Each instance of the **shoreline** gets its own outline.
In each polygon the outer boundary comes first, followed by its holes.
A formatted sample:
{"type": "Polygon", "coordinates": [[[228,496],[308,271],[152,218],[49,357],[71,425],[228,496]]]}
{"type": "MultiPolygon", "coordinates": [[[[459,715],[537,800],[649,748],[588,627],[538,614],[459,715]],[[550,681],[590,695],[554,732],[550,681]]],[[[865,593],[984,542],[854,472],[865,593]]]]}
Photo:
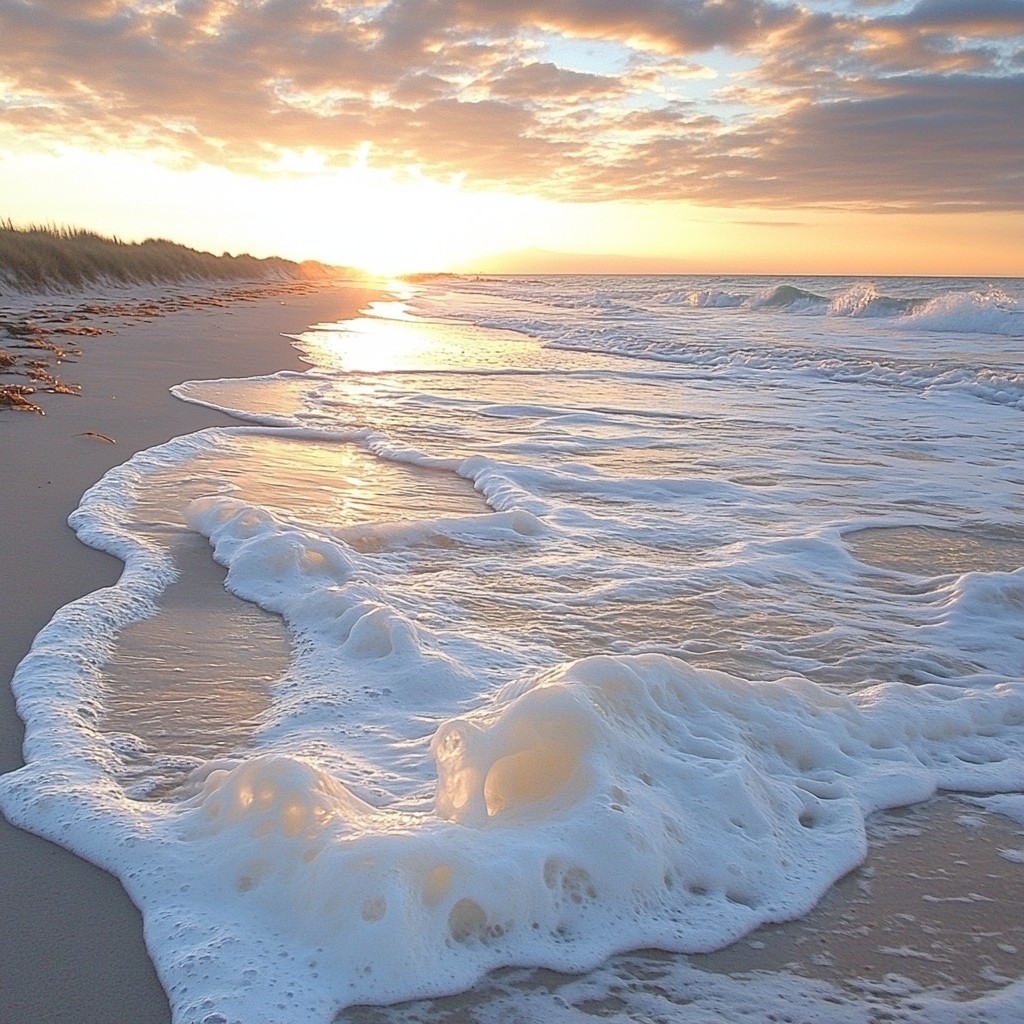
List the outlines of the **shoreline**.
{"type": "MultiPolygon", "coordinates": [[[[378,292],[362,284],[296,284],[293,289],[276,281],[248,286],[228,300],[224,288],[158,288],[160,301],[145,303],[139,289],[84,295],[0,296],[0,317],[32,318],[38,308],[65,313],[73,306],[95,305],[88,323],[104,332],[73,337],[81,353],[60,366],[60,378],[81,384],[81,394],[34,393],[30,399],[45,410],[42,416],[12,409],[0,410],[0,476],[5,482],[0,522],[4,540],[3,573],[6,583],[0,601],[5,641],[0,647],[0,774],[20,767],[23,730],[9,686],[13,671],[55,610],[87,593],[114,583],[123,563],[80,542],[66,522],[83,495],[108,469],[165,440],[210,426],[239,424],[232,417],[176,399],[168,389],[186,379],[241,377],[307,368],[284,333],[299,333],[314,323],[354,317],[378,292]]],[[[0,1020],[14,1024],[109,1024],[126,1021],[163,1024],[171,1019],[168,1003],[143,943],[141,916],[113,876],[45,840],[15,828],[0,815],[0,891],[6,926],[0,935],[0,1020]]]]}
{"type": "MultiPolygon", "coordinates": [[[[46,416],[0,412],[0,472],[8,483],[0,515],[4,536],[3,644],[0,654],[0,773],[20,765],[21,728],[9,689],[10,675],[40,629],[59,606],[115,581],[121,572],[121,561],[82,545],[65,522],[85,490],[133,453],[206,426],[239,425],[231,416],[177,400],[167,389],[183,380],[248,376],[306,368],[284,333],[298,333],[314,323],[352,317],[377,293],[363,285],[324,285],[284,295],[263,293],[224,306],[204,296],[178,297],[162,311],[111,309],[105,322],[111,333],[82,338],[80,360],[62,369],[62,377],[82,383],[81,396],[39,394],[46,416]]],[[[718,952],[686,958],[696,969],[733,978],[762,971],[879,991],[875,1005],[885,1005],[887,980],[898,975],[923,988],[936,986],[965,999],[999,991],[1024,947],[1024,922],[1012,908],[1024,904],[1023,863],[1001,854],[1024,846],[1024,828],[948,795],[872,818],[869,859],[829,890],[817,906],[795,921],[765,926],[718,952]]],[[[167,1024],[169,1004],[144,947],[141,918],[114,877],[46,841],[15,829],[0,816],[0,894],[7,917],[0,952],[0,1022],[93,1024],[167,1024]]],[[[460,1012],[492,988],[486,978],[473,991],[438,1003],[460,1012]]],[[[523,987],[530,997],[549,985],[539,971],[523,987]]],[[[344,1020],[378,1020],[378,1011],[353,1008],[344,1020]]]]}

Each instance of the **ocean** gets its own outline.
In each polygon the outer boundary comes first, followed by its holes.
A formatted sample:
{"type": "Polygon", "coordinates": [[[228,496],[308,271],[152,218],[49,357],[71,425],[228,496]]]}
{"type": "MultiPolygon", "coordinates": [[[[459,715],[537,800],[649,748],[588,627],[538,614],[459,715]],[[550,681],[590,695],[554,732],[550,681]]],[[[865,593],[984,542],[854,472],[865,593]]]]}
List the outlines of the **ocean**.
{"type": "MultiPolygon", "coordinates": [[[[922,805],[940,791],[960,795],[954,831],[1007,823],[1006,871],[1024,871],[1024,280],[709,277],[434,277],[398,282],[356,320],[312,325],[294,339],[310,369],[251,379],[182,382],[178,398],[232,413],[241,423],[177,438],[112,470],[87,493],[71,521],[81,540],[126,562],[121,582],[64,607],[40,634],[13,681],[27,729],[26,767],[0,780],[0,807],[14,821],[113,871],[143,911],[148,945],[179,1024],[318,1024],[333,1021],[878,1021],[1017,1021],[1024,996],[1017,948],[1002,935],[973,988],[936,974],[825,979],[758,963],[759,929],[805,916],[881,842],[905,843],[888,809],[922,805]],[[712,970],[701,957],[742,943],[744,971],[712,970]]],[[[902,963],[935,959],[935,948],[901,948],[902,963]]],[[[972,902],[970,874],[949,894],[930,898],[972,902]]]]}

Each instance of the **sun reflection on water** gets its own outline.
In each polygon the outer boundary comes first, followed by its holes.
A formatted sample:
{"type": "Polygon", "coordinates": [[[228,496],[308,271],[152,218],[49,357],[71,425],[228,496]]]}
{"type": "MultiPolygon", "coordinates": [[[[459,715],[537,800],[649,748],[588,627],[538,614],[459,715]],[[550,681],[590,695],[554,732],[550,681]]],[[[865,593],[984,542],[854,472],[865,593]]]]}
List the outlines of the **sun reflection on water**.
{"type": "Polygon", "coordinates": [[[479,330],[467,325],[412,320],[401,302],[373,304],[371,315],[336,323],[320,324],[298,337],[309,359],[317,368],[352,373],[378,373],[435,370],[439,371],[507,368],[522,363],[527,355],[540,349],[536,342],[513,332],[489,331],[484,346],[479,330]]]}

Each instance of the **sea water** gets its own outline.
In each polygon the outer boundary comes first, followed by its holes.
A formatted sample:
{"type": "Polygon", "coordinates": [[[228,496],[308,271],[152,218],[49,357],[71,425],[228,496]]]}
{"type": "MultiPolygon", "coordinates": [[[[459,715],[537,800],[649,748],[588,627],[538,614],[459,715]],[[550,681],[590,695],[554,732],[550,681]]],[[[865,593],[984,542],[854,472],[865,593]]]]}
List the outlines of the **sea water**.
{"type": "MultiPolygon", "coordinates": [[[[13,681],[26,728],[26,767],[0,781],[4,813],[116,873],[144,913],[147,941],[179,1024],[313,1024],[368,1012],[349,1009],[478,989],[457,1011],[468,1020],[790,1020],[869,1021],[879,1001],[903,1021],[1016,1020],[1024,993],[1016,976],[1001,976],[972,998],[892,980],[882,995],[768,970],[740,975],[704,970],[692,955],[724,948],[762,925],[801,917],[865,857],[873,812],[926,800],[941,788],[1022,820],[1024,777],[1024,282],[557,276],[405,281],[354,321],[314,325],[294,339],[311,368],[257,379],[183,382],[177,397],[231,412],[245,425],[200,431],[138,455],[93,486],[70,521],[83,541],[125,560],[121,582],[63,608],[40,634],[13,681]]],[[[424,1002],[379,1011],[383,1020],[443,1020],[456,1010],[424,1002]]]]}

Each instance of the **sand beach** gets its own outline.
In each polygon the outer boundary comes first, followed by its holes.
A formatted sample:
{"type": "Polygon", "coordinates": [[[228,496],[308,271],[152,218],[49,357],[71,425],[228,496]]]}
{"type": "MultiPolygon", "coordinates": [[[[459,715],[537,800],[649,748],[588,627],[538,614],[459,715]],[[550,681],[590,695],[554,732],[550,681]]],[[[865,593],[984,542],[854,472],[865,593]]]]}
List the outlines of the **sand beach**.
{"type": "MultiPolygon", "coordinates": [[[[0,415],[0,527],[3,535],[0,667],[0,773],[21,765],[22,728],[8,684],[15,668],[54,611],[71,600],[116,581],[122,567],[116,559],[81,545],[65,522],[85,491],[109,469],[138,451],[205,426],[233,423],[229,417],[177,400],[167,390],[184,379],[253,375],[303,367],[284,333],[297,333],[311,324],[355,315],[372,295],[360,288],[278,283],[226,289],[187,287],[124,290],[103,295],[0,295],[0,321],[41,323],[52,341],[82,350],[51,370],[60,380],[81,385],[80,395],[37,392],[30,397],[45,415],[5,409],[0,415]],[[102,330],[96,335],[59,333],[68,324],[102,330]]],[[[159,1024],[170,1019],[167,1000],[145,951],[140,916],[113,877],[54,845],[15,828],[0,817],[0,896],[4,923],[0,956],[0,1022],[103,1024],[131,1021],[159,1024]]]]}

